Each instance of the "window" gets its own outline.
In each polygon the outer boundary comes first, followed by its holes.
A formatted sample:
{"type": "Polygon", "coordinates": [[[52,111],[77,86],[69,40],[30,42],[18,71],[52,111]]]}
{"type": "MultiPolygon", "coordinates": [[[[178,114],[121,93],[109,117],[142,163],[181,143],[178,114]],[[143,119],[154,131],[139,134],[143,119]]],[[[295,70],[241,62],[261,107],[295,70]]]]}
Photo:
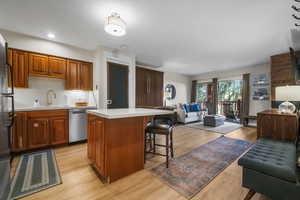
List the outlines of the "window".
{"type": "Polygon", "coordinates": [[[218,101],[235,101],[242,98],[241,96],[242,82],[241,80],[225,80],[223,81],[219,81],[218,84],[218,101]]]}
{"type": "Polygon", "coordinates": [[[207,100],[207,83],[197,83],[196,88],[196,101],[199,102],[206,102],[207,100]]]}

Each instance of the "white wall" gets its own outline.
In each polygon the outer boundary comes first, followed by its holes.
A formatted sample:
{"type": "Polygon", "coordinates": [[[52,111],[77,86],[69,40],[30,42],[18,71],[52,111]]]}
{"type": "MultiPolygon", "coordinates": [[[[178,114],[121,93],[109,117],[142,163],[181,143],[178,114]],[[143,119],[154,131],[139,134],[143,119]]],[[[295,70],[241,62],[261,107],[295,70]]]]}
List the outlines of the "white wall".
{"type": "Polygon", "coordinates": [[[267,109],[271,108],[271,100],[269,101],[256,101],[252,100],[251,96],[253,93],[252,81],[253,75],[257,74],[266,73],[270,78],[270,64],[261,64],[263,65],[258,65],[254,66],[239,68],[223,71],[219,71],[215,72],[205,73],[195,76],[192,77],[192,80],[197,80],[201,82],[206,82],[211,81],[212,78],[217,78],[220,80],[232,79],[232,78],[236,79],[237,77],[242,78],[242,74],[250,73],[250,107],[249,111],[250,111],[249,115],[256,115],[256,113],[264,110],[267,109]]]}
{"type": "MultiPolygon", "coordinates": [[[[59,79],[47,78],[29,77],[29,89],[15,89],[15,101],[16,107],[32,106],[35,99],[39,99],[41,105],[46,105],[46,95],[48,90],[50,89],[54,90],[57,95],[57,99],[54,100],[53,104],[73,104],[75,100],[81,98],[86,99],[89,103],[93,105],[95,104],[92,92],[76,91],[77,92],[64,91],[64,80],[59,79]]],[[[93,51],[91,51],[63,44],[37,38],[21,34],[3,30],[0,30],[0,32],[4,37],[8,43],[9,47],[14,48],[58,56],[69,58],[82,60],[90,62],[94,60],[94,56],[93,51]]]]}
{"type": "Polygon", "coordinates": [[[176,95],[175,99],[171,100],[167,100],[166,103],[167,106],[176,105],[179,103],[188,103],[190,102],[191,92],[191,84],[192,80],[190,76],[180,74],[171,72],[165,72],[164,75],[164,86],[165,88],[167,84],[171,84],[175,86],[176,90],[176,95]]]}
{"type": "Polygon", "coordinates": [[[95,57],[94,61],[95,65],[94,76],[94,88],[98,88],[95,92],[99,103],[99,107],[102,108],[107,108],[107,99],[108,101],[107,94],[107,63],[108,61],[126,65],[130,66],[129,67],[129,75],[128,79],[129,81],[128,85],[129,93],[129,107],[134,109],[135,105],[135,67],[136,69],[135,55],[128,54],[99,47],[96,51],[95,53],[95,57]]]}

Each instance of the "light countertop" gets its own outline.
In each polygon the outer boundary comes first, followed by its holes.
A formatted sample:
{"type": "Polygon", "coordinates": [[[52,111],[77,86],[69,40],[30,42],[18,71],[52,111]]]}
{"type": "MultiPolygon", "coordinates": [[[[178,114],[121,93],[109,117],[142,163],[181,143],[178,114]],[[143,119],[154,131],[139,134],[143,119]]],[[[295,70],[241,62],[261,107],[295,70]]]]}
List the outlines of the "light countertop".
{"type": "Polygon", "coordinates": [[[68,109],[66,110],[78,108],[83,109],[96,109],[96,106],[83,106],[77,107],[79,106],[63,105],[53,105],[45,106],[47,105],[43,106],[42,105],[40,106],[17,106],[15,107],[15,111],[30,111],[47,110],[51,110],[68,109]]]}
{"type": "Polygon", "coordinates": [[[131,117],[148,116],[159,115],[172,114],[175,112],[173,111],[165,110],[153,109],[135,108],[130,108],[126,109],[107,109],[89,110],[87,111],[88,113],[93,114],[97,116],[109,119],[124,118],[131,117]]]}

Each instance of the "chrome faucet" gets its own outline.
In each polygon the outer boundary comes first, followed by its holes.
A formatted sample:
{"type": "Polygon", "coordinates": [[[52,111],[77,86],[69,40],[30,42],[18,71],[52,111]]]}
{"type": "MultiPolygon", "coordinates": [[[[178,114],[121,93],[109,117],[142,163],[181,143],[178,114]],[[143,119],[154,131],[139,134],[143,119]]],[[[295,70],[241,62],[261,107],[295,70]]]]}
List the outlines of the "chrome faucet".
{"type": "Polygon", "coordinates": [[[53,104],[52,100],[52,96],[55,100],[56,98],[56,93],[51,89],[47,91],[47,105],[52,105],[53,104]]]}

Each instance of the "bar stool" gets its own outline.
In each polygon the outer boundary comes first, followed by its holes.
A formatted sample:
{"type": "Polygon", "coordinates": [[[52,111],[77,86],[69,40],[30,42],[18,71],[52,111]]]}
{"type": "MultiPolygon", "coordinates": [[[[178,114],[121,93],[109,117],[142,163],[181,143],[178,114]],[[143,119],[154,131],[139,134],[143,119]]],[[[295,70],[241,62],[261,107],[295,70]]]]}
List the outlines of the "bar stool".
{"type": "Polygon", "coordinates": [[[169,163],[169,156],[170,152],[173,159],[174,155],[173,142],[173,130],[174,124],[172,120],[168,117],[162,116],[158,116],[154,118],[154,120],[150,123],[149,123],[145,130],[145,149],[144,153],[145,161],[146,163],[146,154],[149,153],[166,157],[166,166],[168,169],[169,163]],[[156,141],[156,135],[161,135],[165,136],[165,144],[157,144],[156,141]],[[166,154],[163,154],[156,152],[156,146],[161,147],[165,147],[166,149],[166,154]],[[150,147],[147,151],[147,144],[149,143],[150,147]]]}

